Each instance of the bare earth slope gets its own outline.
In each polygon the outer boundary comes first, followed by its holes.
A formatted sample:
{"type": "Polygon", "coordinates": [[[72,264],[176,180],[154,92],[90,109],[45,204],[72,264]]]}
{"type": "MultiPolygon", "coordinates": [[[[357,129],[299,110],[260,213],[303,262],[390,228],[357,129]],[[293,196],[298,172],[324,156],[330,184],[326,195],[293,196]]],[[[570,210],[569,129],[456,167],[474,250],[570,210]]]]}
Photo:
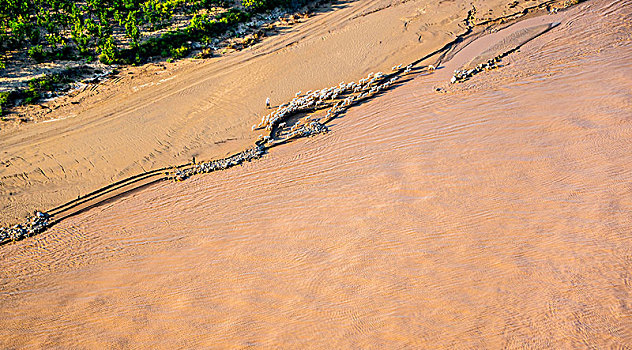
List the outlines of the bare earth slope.
{"type": "Polygon", "coordinates": [[[259,135],[250,130],[264,112],[264,99],[271,97],[273,104],[289,100],[295,92],[335,85],[344,80],[356,80],[372,71],[388,71],[393,64],[408,63],[449,42],[464,31],[468,12],[475,7],[477,20],[500,17],[519,12],[542,1],[487,1],[432,1],[426,0],[404,1],[374,0],[339,3],[281,35],[269,39],[247,50],[209,61],[184,63],[172,73],[139,75],[127,85],[114,85],[119,91],[82,100],[81,104],[61,109],[52,114],[53,121],[24,124],[16,128],[7,128],[0,131],[0,222],[11,223],[36,209],[45,210],[125,177],[147,170],[183,163],[195,156],[199,159],[211,159],[244,149],[259,135]]]}
{"type": "Polygon", "coordinates": [[[444,84],[455,70],[509,35],[501,31],[465,48],[432,75],[422,74],[335,119],[329,133],[276,148],[259,161],[179,183],[161,183],[63,221],[46,233],[0,248],[0,347],[58,348],[314,348],[411,349],[444,348],[626,349],[632,342],[632,79],[632,7],[626,1],[592,0],[560,14],[529,19],[531,26],[558,20],[561,24],[502,60],[503,67],[454,86],[444,84]]]}

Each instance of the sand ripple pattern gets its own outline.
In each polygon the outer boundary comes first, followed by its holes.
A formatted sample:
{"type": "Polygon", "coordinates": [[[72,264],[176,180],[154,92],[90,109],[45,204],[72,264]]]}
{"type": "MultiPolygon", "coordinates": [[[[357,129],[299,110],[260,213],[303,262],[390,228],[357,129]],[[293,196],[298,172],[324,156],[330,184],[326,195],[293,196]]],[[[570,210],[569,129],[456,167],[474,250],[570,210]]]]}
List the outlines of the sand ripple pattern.
{"type": "MultiPolygon", "coordinates": [[[[169,179],[179,182],[195,175],[224,170],[261,158],[270,147],[277,146],[297,138],[308,137],[328,132],[326,124],[337,117],[351,106],[374,97],[390,88],[400,77],[410,73],[413,63],[403,68],[401,64],[392,68],[393,72],[386,75],[381,72],[371,73],[365,78],[346,84],[342,82],[337,86],[326,88],[300,96],[301,92],[296,93],[295,98],[287,104],[283,104],[271,113],[263,117],[260,123],[252,127],[252,131],[263,128],[270,131],[270,135],[260,135],[254,146],[231,156],[221,159],[197,163],[194,158],[191,163],[175,166],[170,169],[164,168],[142,173],[114,183],[56,207],[47,212],[35,211],[33,215],[28,217],[25,222],[11,227],[0,227],[0,245],[15,242],[43,232],[49,227],[67,217],[99,204],[116,196],[159,181],[169,179]],[[318,116],[318,111],[330,106],[325,116],[318,116]],[[293,124],[288,131],[283,129],[289,121],[293,124]],[[294,118],[301,115],[305,116],[300,121],[294,118]]],[[[431,71],[435,68],[430,66],[431,71]]]]}
{"type": "Polygon", "coordinates": [[[594,0],[554,16],[562,24],[503,59],[504,66],[450,87],[451,64],[431,75],[420,76],[346,112],[330,124],[331,132],[270,149],[266,158],[208,176],[198,176],[181,183],[162,182],[63,221],[48,232],[0,250],[0,341],[1,347],[188,348],[627,348],[632,342],[632,157],[632,44],[629,3],[594,0]],[[446,93],[434,91],[446,83],[446,93]]]}

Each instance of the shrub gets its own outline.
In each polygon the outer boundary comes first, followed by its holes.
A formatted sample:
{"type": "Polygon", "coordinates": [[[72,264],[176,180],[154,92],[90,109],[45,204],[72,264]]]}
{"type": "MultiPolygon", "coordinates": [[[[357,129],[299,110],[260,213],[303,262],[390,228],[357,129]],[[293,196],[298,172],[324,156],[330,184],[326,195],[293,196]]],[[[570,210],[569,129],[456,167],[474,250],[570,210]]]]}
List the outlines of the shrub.
{"type": "Polygon", "coordinates": [[[269,1],[267,0],[242,0],[242,6],[247,10],[251,12],[255,12],[260,11],[267,9],[269,5],[269,1]]]}
{"type": "MultiPolygon", "coordinates": [[[[4,69],[6,53],[15,50],[21,50],[38,62],[48,60],[85,58],[90,61],[96,57],[105,64],[120,63],[139,63],[151,56],[159,56],[180,58],[188,55],[190,50],[189,41],[207,42],[230,29],[233,25],[249,20],[253,12],[266,10],[275,6],[294,6],[308,0],[240,0],[246,11],[235,8],[228,8],[228,0],[86,0],[79,2],[68,0],[0,0],[0,69],[4,69]],[[143,42],[142,30],[149,28],[155,29],[170,24],[175,13],[193,15],[187,28],[169,31],[158,38],[153,38],[143,42]],[[113,40],[112,35],[115,30],[118,34],[123,31],[132,43],[126,47],[113,40]],[[226,11],[217,16],[199,13],[204,9],[209,9],[221,5],[226,11]]],[[[38,99],[34,94],[30,100],[38,99]]],[[[26,98],[20,94],[20,99],[26,98]]]]}
{"type": "Polygon", "coordinates": [[[138,47],[140,35],[140,30],[138,26],[138,21],[137,16],[140,11],[130,11],[127,16],[124,23],[126,35],[132,40],[132,47],[134,48],[138,47]]]}
{"type": "Polygon", "coordinates": [[[0,95],[0,116],[4,115],[4,106],[5,108],[8,104],[11,93],[12,92],[1,92],[0,95]]]}
{"type": "Polygon", "coordinates": [[[24,104],[31,104],[35,102],[40,99],[41,96],[39,92],[34,90],[28,90],[24,93],[26,94],[26,98],[24,100],[24,104]]]}
{"type": "Polygon", "coordinates": [[[113,39],[110,35],[105,39],[104,39],[99,47],[100,52],[99,59],[103,64],[111,64],[115,62],[116,58],[118,52],[113,39]]]}
{"type": "Polygon", "coordinates": [[[46,55],[43,49],[42,45],[36,45],[28,49],[28,55],[37,62],[42,62],[46,59],[46,55]]]}
{"type": "Polygon", "coordinates": [[[190,51],[190,49],[188,46],[182,45],[181,47],[173,49],[170,51],[171,55],[172,58],[177,59],[185,57],[190,51]]]}

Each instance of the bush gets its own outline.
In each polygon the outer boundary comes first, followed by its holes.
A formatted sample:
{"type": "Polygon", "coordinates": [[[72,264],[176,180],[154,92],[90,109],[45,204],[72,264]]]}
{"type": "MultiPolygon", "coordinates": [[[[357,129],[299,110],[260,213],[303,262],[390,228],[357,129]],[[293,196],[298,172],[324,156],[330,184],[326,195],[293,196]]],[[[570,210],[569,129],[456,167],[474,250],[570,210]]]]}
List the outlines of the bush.
{"type": "Polygon", "coordinates": [[[109,36],[105,39],[104,39],[99,47],[100,52],[99,59],[103,64],[111,64],[115,62],[118,51],[111,36],[109,36]]]}
{"type": "Polygon", "coordinates": [[[4,115],[4,109],[8,104],[11,93],[12,92],[1,92],[0,95],[0,116],[4,115]]]}
{"type": "Polygon", "coordinates": [[[269,6],[270,1],[266,0],[242,0],[242,6],[247,10],[251,12],[255,12],[262,11],[268,8],[269,6]]]}
{"type": "Polygon", "coordinates": [[[188,47],[184,45],[180,47],[175,49],[172,49],[170,53],[172,58],[177,59],[185,57],[190,51],[189,47],[188,47]]]}
{"type": "Polygon", "coordinates": [[[39,92],[34,90],[27,90],[26,93],[26,97],[24,100],[24,104],[31,104],[39,100],[41,96],[39,92]]]}
{"type": "Polygon", "coordinates": [[[28,49],[28,55],[37,62],[42,62],[45,60],[46,56],[44,51],[42,45],[36,45],[28,49]]]}
{"type": "Polygon", "coordinates": [[[137,16],[140,11],[130,11],[128,14],[124,24],[126,34],[132,41],[132,48],[138,47],[140,35],[140,30],[138,26],[138,21],[137,16]]]}
{"type": "Polygon", "coordinates": [[[34,60],[41,62],[47,60],[84,58],[91,60],[96,57],[105,64],[119,63],[139,63],[150,57],[159,55],[179,58],[187,55],[190,50],[188,42],[193,41],[207,42],[230,29],[232,25],[249,20],[253,12],[262,11],[277,6],[293,6],[308,0],[240,0],[246,11],[228,7],[229,2],[225,0],[86,0],[79,2],[68,0],[0,0],[0,69],[5,68],[3,59],[8,51],[21,50],[34,60]],[[160,28],[170,24],[175,14],[194,15],[187,28],[167,32],[160,37],[143,41],[143,30],[160,28]],[[125,47],[113,40],[112,34],[123,32],[130,40],[130,45],[125,47]],[[210,9],[217,6],[225,7],[226,11],[217,16],[207,15],[203,9],[210,9]]]}
{"type": "Polygon", "coordinates": [[[175,9],[183,4],[184,0],[148,0],[140,5],[145,23],[149,23],[153,29],[156,29],[164,26],[172,18],[175,9]]]}

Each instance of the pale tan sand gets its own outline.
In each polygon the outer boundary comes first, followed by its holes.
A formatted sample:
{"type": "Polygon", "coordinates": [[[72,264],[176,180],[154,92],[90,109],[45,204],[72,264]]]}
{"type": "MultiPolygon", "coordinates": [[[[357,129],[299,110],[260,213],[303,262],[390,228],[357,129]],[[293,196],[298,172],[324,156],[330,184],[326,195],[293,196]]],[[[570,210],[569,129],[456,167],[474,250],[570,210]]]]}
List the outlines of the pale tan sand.
{"type": "Polygon", "coordinates": [[[273,105],[289,100],[296,92],[336,85],[343,80],[356,80],[371,71],[388,70],[393,65],[412,61],[446,44],[465,31],[465,18],[474,5],[478,21],[507,16],[545,1],[519,1],[518,5],[510,8],[511,1],[394,1],[378,0],[340,3],[300,24],[247,50],[209,61],[181,63],[166,72],[159,66],[150,65],[125,78],[118,84],[107,84],[89,89],[76,98],[78,105],[69,104],[47,115],[51,122],[30,123],[0,130],[0,222],[13,223],[35,209],[45,210],[124,178],[148,170],[184,163],[194,156],[198,159],[212,159],[243,150],[259,136],[249,130],[265,111],[265,97],[271,97],[273,105]]]}
{"type": "Polygon", "coordinates": [[[632,8],[625,2],[594,0],[557,16],[545,16],[562,24],[503,60],[506,65],[435,93],[434,86],[443,86],[455,68],[481,52],[456,57],[433,75],[421,75],[333,121],[328,134],[280,146],[258,162],[180,183],[162,183],[66,220],[43,234],[0,249],[0,347],[83,348],[478,348],[625,348],[632,343],[632,185],[632,80],[632,8]]]}
{"type": "Polygon", "coordinates": [[[487,49],[475,57],[466,64],[462,69],[472,69],[497,57],[507,54],[523,45],[527,42],[551,29],[557,23],[548,23],[529,27],[518,30],[487,49]]]}

